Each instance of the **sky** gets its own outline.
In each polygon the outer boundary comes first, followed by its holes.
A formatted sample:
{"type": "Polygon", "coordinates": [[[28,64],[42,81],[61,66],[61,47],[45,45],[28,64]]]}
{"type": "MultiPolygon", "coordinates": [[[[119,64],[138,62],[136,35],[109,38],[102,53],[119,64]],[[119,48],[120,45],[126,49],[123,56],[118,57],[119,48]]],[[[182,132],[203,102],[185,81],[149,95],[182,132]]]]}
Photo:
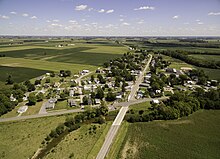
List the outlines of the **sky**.
{"type": "Polygon", "coordinates": [[[48,36],[220,36],[220,0],[0,0],[0,35],[25,35],[48,36]]]}

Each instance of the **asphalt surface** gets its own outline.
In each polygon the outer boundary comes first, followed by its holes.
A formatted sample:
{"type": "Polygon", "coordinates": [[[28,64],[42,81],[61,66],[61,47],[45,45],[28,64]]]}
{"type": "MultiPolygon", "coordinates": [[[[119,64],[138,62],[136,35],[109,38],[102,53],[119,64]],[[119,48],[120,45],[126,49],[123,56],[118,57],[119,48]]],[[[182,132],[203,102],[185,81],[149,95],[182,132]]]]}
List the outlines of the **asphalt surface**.
{"type": "MultiPolygon", "coordinates": [[[[152,58],[152,55],[150,55],[150,57],[145,67],[139,76],[131,90],[131,92],[128,98],[128,102],[120,103],[116,103],[123,107],[119,110],[119,112],[114,121],[105,139],[104,143],[101,148],[101,149],[98,154],[96,158],[97,159],[104,159],[110,149],[111,143],[112,145],[113,140],[117,133],[118,129],[119,129],[122,122],[130,104],[133,103],[135,103],[135,97],[137,90],[138,92],[139,86],[142,82],[144,75],[147,69],[148,68],[152,58]]],[[[149,98],[148,100],[150,100],[149,98]]]]}
{"type": "Polygon", "coordinates": [[[23,120],[37,118],[44,117],[53,116],[65,114],[78,112],[82,112],[85,110],[77,109],[72,109],[74,110],[70,110],[60,111],[54,112],[43,114],[39,114],[24,116],[15,117],[7,118],[1,118],[0,121],[1,122],[15,121],[19,120],[23,120]]]}

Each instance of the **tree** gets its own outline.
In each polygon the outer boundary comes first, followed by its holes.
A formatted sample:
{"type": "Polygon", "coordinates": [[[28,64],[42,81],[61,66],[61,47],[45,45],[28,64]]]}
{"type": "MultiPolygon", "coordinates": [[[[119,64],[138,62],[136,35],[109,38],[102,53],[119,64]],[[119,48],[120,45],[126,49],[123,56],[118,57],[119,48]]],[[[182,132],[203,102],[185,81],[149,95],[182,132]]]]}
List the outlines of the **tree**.
{"type": "Polygon", "coordinates": [[[112,101],[116,100],[116,94],[111,91],[109,91],[106,97],[107,102],[108,101],[112,101]]]}
{"type": "Polygon", "coordinates": [[[35,80],[35,85],[41,84],[41,80],[35,80]]]}
{"type": "Polygon", "coordinates": [[[91,82],[94,82],[94,75],[91,75],[91,82]]]}
{"type": "Polygon", "coordinates": [[[6,84],[10,85],[14,83],[14,82],[11,75],[10,74],[6,80],[6,84]]]}
{"type": "Polygon", "coordinates": [[[88,105],[88,98],[89,97],[85,96],[83,98],[83,103],[84,105],[88,105]]]}
{"type": "Polygon", "coordinates": [[[41,92],[39,92],[36,96],[36,98],[38,102],[43,100],[44,98],[44,94],[41,92]]]}
{"type": "Polygon", "coordinates": [[[47,78],[45,82],[46,83],[50,83],[50,78],[47,78]]]}
{"type": "Polygon", "coordinates": [[[35,93],[30,93],[28,99],[29,103],[27,104],[31,105],[35,105],[37,101],[37,99],[35,95],[35,93]]]}
{"type": "Polygon", "coordinates": [[[97,88],[96,98],[101,99],[101,101],[104,97],[104,92],[102,88],[100,87],[97,88]]]}

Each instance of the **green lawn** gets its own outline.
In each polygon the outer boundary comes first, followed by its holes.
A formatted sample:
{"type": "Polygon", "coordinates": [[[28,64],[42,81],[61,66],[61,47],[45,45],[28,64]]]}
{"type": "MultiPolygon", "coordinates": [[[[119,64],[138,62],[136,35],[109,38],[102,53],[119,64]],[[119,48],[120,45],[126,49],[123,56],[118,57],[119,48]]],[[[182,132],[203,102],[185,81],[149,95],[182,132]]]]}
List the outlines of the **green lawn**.
{"type": "Polygon", "coordinates": [[[82,125],[82,127],[76,131],[74,131],[69,134],[46,156],[45,159],[46,159],[54,158],[52,159],[68,158],[71,154],[75,154],[73,158],[78,158],[82,159],[86,158],[91,159],[95,159],[104,141],[106,135],[112,123],[113,122],[108,122],[105,124],[99,125],[99,124],[86,125],[82,125]],[[96,132],[92,131],[92,133],[89,133],[89,129],[90,127],[91,129],[92,125],[96,125],[97,127],[96,132]]]}
{"type": "MultiPolygon", "coordinates": [[[[119,159],[127,158],[152,159],[161,158],[168,159],[173,158],[186,159],[184,158],[204,159],[208,158],[213,159],[218,159],[220,155],[219,147],[220,147],[220,110],[201,110],[188,117],[179,120],[169,121],[157,121],[145,123],[141,123],[125,124],[124,126],[128,129],[122,145],[117,147],[120,147],[120,152],[113,158],[121,158],[119,159]]],[[[116,139],[118,139],[118,135],[116,139]]]]}
{"type": "Polygon", "coordinates": [[[10,122],[0,123],[0,158],[3,159],[27,158],[31,158],[41,145],[41,143],[45,137],[49,134],[52,129],[56,128],[56,127],[59,123],[63,123],[65,119],[65,116],[54,116],[56,117],[51,117],[32,119],[27,120],[23,121],[10,122]]]}

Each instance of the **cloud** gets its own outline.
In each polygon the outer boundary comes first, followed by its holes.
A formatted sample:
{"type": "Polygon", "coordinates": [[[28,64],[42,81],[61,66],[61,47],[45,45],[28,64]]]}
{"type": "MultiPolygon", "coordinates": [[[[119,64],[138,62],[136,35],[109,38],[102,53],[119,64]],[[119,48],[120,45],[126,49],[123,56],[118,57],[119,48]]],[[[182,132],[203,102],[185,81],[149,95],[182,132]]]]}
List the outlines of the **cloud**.
{"type": "Polygon", "coordinates": [[[73,23],[77,24],[78,22],[74,20],[69,20],[69,23],[73,23]]]}
{"type": "Polygon", "coordinates": [[[26,13],[25,13],[21,15],[24,17],[28,17],[30,15],[26,13]]]}
{"type": "Polygon", "coordinates": [[[175,19],[179,19],[179,15],[176,15],[171,18],[175,19]]]}
{"type": "Polygon", "coordinates": [[[197,18],[196,22],[200,22],[199,18],[198,20],[197,18]]]}
{"type": "Polygon", "coordinates": [[[32,16],[31,19],[37,19],[37,17],[36,16],[32,16]]]}
{"type": "Polygon", "coordinates": [[[207,14],[210,16],[216,16],[220,15],[220,12],[211,12],[207,14]]]}
{"type": "Polygon", "coordinates": [[[144,20],[141,20],[137,23],[139,24],[143,24],[144,22],[144,20]]]}
{"type": "Polygon", "coordinates": [[[53,22],[59,22],[59,20],[58,19],[54,19],[53,22]]]}
{"type": "Polygon", "coordinates": [[[8,16],[3,15],[1,16],[0,14],[0,18],[5,19],[10,19],[10,17],[8,16]]]}
{"type": "Polygon", "coordinates": [[[75,10],[79,11],[84,10],[89,6],[86,5],[78,5],[80,6],[76,6],[75,9],[75,10]]]}
{"type": "Polygon", "coordinates": [[[201,22],[196,23],[199,25],[203,25],[205,23],[201,22]]]}
{"type": "Polygon", "coordinates": [[[12,14],[16,15],[18,13],[13,11],[9,13],[12,14]]]}
{"type": "Polygon", "coordinates": [[[120,22],[121,20],[121,22],[125,20],[123,19],[119,19],[120,22]]]}
{"type": "Polygon", "coordinates": [[[61,27],[63,26],[61,24],[53,23],[52,22],[51,26],[55,26],[56,28],[56,26],[61,27]]]}
{"type": "Polygon", "coordinates": [[[154,10],[155,8],[156,7],[148,6],[142,6],[138,8],[133,9],[136,11],[139,10],[154,10]]]}
{"type": "Polygon", "coordinates": [[[86,21],[86,19],[81,19],[81,21],[86,21]]]}
{"type": "Polygon", "coordinates": [[[130,24],[126,22],[122,23],[123,26],[129,26],[130,24]]]}
{"type": "Polygon", "coordinates": [[[106,12],[104,11],[106,10],[102,9],[97,12],[101,13],[106,12]]]}
{"type": "Polygon", "coordinates": [[[106,14],[112,13],[115,11],[112,9],[105,12],[108,13],[106,14]]]}
{"type": "Polygon", "coordinates": [[[48,20],[45,22],[49,23],[52,21],[48,20]]]}

